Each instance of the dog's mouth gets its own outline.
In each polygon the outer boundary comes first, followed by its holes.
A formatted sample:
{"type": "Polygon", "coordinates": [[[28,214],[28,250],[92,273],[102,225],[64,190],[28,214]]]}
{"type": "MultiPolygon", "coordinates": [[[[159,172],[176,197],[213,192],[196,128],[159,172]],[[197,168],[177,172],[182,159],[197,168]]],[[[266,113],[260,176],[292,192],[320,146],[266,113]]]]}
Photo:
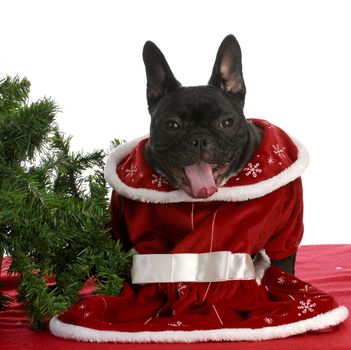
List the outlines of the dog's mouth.
{"type": "Polygon", "coordinates": [[[191,165],[185,166],[182,170],[178,169],[175,173],[181,186],[186,193],[192,197],[197,198],[207,198],[211,196],[218,191],[218,188],[222,181],[222,175],[227,171],[229,167],[229,163],[221,166],[214,164],[210,164],[202,160],[191,165]]]}

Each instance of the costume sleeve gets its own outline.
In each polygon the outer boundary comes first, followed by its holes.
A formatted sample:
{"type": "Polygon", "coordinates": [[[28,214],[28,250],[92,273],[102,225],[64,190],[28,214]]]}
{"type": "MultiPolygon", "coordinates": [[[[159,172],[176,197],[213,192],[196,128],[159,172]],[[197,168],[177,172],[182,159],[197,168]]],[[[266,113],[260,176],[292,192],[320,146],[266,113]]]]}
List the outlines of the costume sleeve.
{"type": "Polygon", "coordinates": [[[114,190],[112,193],[110,204],[110,212],[111,216],[110,221],[110,225],[112,236],[115,240],[120,240],[124,249],[128,250],[132,248],[132,244],[129,239],[125,221],[123,213],[122,197],[118,195],[114,190]]]}
{"type": "Polygon", "coordinates": [[[276,227],[276,230],[266,244],[265,248],[267,253],[271,260],[279,260],[284,259],[297,252],[298,247],[303,235],[303,195],[301,177],[283,187],[285,192],[280,215],[277,218],[278,223],[276,227]]]}

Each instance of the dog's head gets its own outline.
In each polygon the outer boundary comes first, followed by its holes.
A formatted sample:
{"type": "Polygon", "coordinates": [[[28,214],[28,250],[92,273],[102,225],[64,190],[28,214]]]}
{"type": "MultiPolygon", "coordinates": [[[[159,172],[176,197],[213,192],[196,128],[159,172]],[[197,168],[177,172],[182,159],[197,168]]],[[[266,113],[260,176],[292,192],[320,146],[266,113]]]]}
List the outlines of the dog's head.
{"type": "Polygon", "coordinates": [[[146,157],[148,162],[158,173],[167,178],[174,187],[182,189],[195,198],[205,198],[211,196],[228,177],[238,172],[252,154],[254,149],[258,145],[257,134],[250,123],[245,119],[243,111],[246,90],[242,73],[241,52],[239,44],[233,35],[229,35],[223,41],[219,48],[214,65],[212,74],[207,86],[183,87],[175,78],[164,56],[155,44],[149,41],[145,43],[143,54],[147,78],[147,98],[149,110],[151,116],[150,139],[146,146],[146,157]]]}

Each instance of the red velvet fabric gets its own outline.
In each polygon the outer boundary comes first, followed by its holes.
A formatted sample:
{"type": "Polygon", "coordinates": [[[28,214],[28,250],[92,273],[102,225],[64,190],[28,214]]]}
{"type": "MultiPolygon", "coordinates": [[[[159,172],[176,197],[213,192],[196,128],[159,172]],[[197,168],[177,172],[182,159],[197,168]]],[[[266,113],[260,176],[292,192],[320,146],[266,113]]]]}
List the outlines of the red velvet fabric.
{"type": "Polygon", "coordinates": [[[83,301],[74,306],[66,313],[60,317],[62,322],[100,330],[110,330],[126,332],[178,330],[182,331],[236,328],[260,328],[291,323],[313,317],[331,310],[339,306],[331,296],[293,276],[283,273],[280,269],[273,267],[267,271],[260,287],[256,287],[256,281],[238,282],[226,282],[212,284],[210,289],[208,283],[195,284],[191,283],[164,284],[160,287],[156,284],[149,285],[136,290],[126,284],[120,297],[96,296],[83,301]]]}
{"type": "MultiPolygon", "coordinates": [[[[37,350],[44,349],[70,350],[79,349],[131,349],[184,349],[190,349],[199,350],[205,348],[214,350],[237,349],[249,349],[272,350],[279,349],[294,350],[298,349],[311,350],[323,349],[342,350],[351,349],[351,318],[345,321],[336,332],[321,334],[307,334],[289,338],[257,342],[214,343],[174,344],[94,344],[78,342],[56,338],[47,331],[31,331],[27,328],[28,324],[25,313],[19,304],[13,304],[9,310],[0,312],[0,350],[16,350],[28,348],[37,350]]],[[[303,246],[299,248],[297,259],[297,269],[296,274],[302,279],[308,281],[316,287],[334,296],[338,302],[351,309],[351,245],[317,245],[315,246],[303,246]]],[[[2,271],[2,290],[13,297],[16,293],[16,287],[18,283],[18,275],[6,276],[6,259],[2,271]]]]}

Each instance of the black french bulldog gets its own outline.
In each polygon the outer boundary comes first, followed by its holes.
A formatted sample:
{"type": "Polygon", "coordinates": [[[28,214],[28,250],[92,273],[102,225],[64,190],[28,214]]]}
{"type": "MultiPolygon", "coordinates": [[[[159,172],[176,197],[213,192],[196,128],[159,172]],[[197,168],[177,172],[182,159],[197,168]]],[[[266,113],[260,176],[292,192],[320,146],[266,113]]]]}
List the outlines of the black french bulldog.
{"type": "MultiPolygon", "coordinates": [[[[184,87],[176,80],[164,56],[155,44],[150,41],[145,43],[143,54],[147,78],[147,98],[149,110],[151,116],[150,139],[146,146],[146,160],[152,168],[165,178],[176,188],[182,189],[189,195],[195,198],[207,198],[214,194],[220,185],[230,177],[238,173],[252,156],[259,145],[263,136],[261,130],[245,118],[243,110],[246,90],[242,72],[241,50],[239,44],[233,35],[228,35],[221,44],[218,51],[210,80],[206,86],[184,87]]],[[[295,254],[283,260],[271,262],[290,273],[294,273],[295,254]]]]}

